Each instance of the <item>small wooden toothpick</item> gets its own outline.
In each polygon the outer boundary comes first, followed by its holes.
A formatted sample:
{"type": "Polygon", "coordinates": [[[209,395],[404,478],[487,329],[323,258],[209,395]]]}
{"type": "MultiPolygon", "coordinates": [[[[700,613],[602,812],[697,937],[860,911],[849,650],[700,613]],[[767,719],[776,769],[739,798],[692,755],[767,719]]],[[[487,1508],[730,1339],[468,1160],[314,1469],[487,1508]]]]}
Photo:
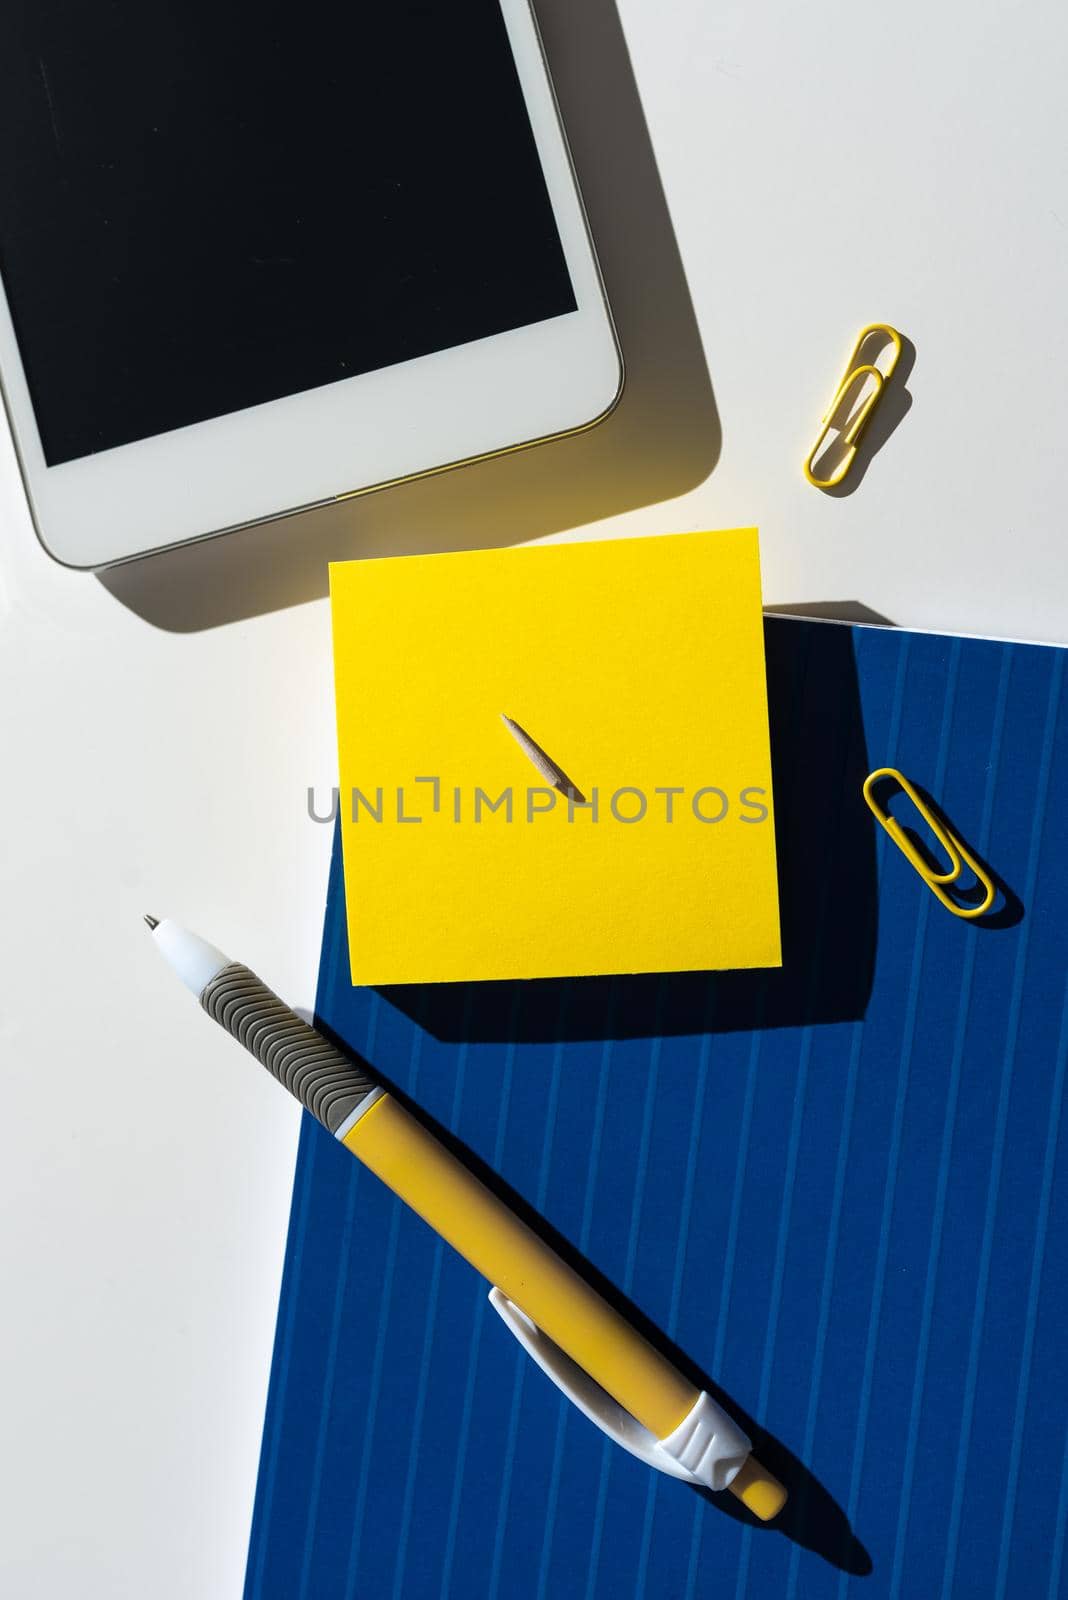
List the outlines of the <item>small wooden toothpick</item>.
{"type": "Polygon", "coordinates": [[[547,783],[577,804],[585,804],[584,796],[564,772],[514,719],[502,713],[502,721],[533,765],[547,783]]]}

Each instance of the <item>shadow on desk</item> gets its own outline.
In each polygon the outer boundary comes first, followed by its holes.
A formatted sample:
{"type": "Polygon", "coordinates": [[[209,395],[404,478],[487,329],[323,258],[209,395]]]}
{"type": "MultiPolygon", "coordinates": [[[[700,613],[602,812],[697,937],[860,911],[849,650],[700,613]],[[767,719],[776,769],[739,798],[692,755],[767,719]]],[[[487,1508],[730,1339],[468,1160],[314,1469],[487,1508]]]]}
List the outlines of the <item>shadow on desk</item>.
{"type": "Polygon", "coordinates": [[[868,768],[852,634],[848,628],[778,617],[766,617],[765,630],[783,953],[781,969],[382,987],[382,996],[435,1036],[446,1040],[534,1042],[695,1034],[859,1020],[864,1016],[873,978],[877,917],[874,824],[860,793],[868,768]]]}
{"type": "Polygon", "coordinates": [[[538,0],[538,16],[622,348],[627,375],[622,398],[608,419],[586,432],[114,567],[98,574],[99,580],[120,603],[159,628],[180,632],[201,630],[326,596],[328,561],[512,545],[680,495],[705,479],[718,463],[722,433],[696,321],[614,0],[538,0]]]}

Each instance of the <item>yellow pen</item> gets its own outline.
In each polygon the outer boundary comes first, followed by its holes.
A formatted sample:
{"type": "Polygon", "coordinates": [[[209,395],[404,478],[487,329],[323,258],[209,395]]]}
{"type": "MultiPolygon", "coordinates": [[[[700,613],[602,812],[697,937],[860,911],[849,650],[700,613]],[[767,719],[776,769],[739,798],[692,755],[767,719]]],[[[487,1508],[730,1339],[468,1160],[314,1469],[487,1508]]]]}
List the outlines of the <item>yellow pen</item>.
{"type": "Polygon", "coordinates": [[[171,921],[145,917],[157,946],[209,1015],[246,1047],[339,1141],[492,1283],[491,1302],[521,1343],[579,1408],[622,1446],[660,1470],[714,1490],[729,1489],[759,1518],[770,1521],[786,1501],[785,1488],[752,1457],[750,1440],[714,1399],[688,1379],[379,1083],[364,1064],[352,1061],[294,1012],[245,967],[171,921]]]}

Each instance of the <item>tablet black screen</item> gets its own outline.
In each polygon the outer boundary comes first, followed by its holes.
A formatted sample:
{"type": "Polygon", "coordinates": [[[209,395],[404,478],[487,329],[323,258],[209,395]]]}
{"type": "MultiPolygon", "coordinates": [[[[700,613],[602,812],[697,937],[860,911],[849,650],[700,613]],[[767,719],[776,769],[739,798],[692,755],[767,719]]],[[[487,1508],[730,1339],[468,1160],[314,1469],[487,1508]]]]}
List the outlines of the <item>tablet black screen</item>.
{"type": "Polygon", "coordinates": [[[572,311],[575,301],[498,1],[336,0],[7,0],[0,10],[0,265],[48,463],[55,464],[572,311]]]}

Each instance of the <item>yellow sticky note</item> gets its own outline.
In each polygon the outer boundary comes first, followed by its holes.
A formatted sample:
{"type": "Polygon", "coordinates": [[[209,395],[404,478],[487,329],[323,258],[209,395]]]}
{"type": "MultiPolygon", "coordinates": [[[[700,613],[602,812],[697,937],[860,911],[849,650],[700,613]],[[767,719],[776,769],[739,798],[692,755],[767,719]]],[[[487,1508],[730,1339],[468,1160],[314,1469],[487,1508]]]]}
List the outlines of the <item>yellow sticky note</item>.
{"type": "Polygon", "coordinates": [[[352,978],[359,985],[770,966],[781,961],[757,534],[750,529],[333,564],[331,571],[343,855],[352,978]],[[554,766],[536,766],[504,719],[511,718],[554,766]]]}

